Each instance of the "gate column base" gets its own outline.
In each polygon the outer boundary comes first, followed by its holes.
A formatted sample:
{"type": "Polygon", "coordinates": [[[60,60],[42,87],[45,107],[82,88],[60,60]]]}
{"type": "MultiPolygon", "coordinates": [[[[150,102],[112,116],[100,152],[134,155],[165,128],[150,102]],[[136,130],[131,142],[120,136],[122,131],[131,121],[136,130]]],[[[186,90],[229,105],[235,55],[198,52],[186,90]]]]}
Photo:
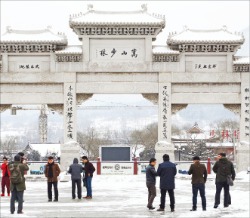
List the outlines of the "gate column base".
{"type": "Polygon", "coordinates": [[[249,161],[250,155],[250,147],[249,149],[250,143],[246,141],[241,141],[239,145],[236,149],[236,160],[237,158],[236,166],[237,172],[244,171],[248,172],[246,171],[249,169],[250,165],[250,159],[249,161]]]}
{"type": "Polygon", "coordinates": [[[155,146],[155,152],[156,150],[155,157],[157,160],[157,167],[162,161],[163,163],[163,156],[164,154],[168,154],[170,158],[171,163],[172,162],[175,162],[174,151],[174,146],[170,143],[166,141],[158,141],[155,146]]]}

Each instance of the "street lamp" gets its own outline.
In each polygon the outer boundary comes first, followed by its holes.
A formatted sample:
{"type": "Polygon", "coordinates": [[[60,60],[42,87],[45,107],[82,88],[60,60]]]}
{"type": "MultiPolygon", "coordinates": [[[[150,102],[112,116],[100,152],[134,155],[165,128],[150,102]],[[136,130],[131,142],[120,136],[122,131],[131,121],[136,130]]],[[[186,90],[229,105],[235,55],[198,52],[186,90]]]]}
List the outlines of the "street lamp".
{"type": "Polygon", "coordinates": [[[177,152],[178,150],[179,158],[179,162],[181,158],[181,152],[185,151],[185,148],[181,148],[181,145],[178,145],[176,148],[177,152]]]}

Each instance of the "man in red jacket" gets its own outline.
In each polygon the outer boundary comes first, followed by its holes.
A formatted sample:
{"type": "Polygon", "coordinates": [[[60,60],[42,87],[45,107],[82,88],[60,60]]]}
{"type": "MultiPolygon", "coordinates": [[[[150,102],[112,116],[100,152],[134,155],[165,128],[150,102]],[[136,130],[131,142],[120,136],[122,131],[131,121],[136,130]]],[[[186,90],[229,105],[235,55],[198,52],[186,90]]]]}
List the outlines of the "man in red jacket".
{"type": "Polygon", "coordinates": [[[3,157],[3,164],[1,165],[2,175],[2,184],[1,182],[2,188],[2,192],[1,196],[5,196],[5,185],[7,189],[8,196],[10,196],[10,172],[8,168],[8,159],[7,157],[3,157]]]}

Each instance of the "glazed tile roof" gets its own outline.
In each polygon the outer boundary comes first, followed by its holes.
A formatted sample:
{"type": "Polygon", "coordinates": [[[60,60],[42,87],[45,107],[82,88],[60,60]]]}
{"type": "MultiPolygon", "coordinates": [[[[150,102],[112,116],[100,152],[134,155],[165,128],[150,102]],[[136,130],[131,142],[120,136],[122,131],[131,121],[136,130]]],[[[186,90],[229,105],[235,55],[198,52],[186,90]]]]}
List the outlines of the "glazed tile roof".
{"type": "Polygon", "coordinates": [[[89,6],[88,11],[85,13],[80,13],[76,15],[72,15],[70,18],[70,25],[146,25],[165,26],[165,17],[161,15],[152,14],[148,13],[146,8],[143,8],[147,6],[142,6],[143,9],[144,10],[134,11],[118,11],[120,12],[114,11],[101,11],[93,10],[93,6],[89,6]]]}
{"type": "Polygon", "coordinates": [[[250,64],[250,58],[248,57],[235,57],[235,61],[232,63],[237,64],[250,64]]]}
{"type": "Polygon", "coordinates": [[[224,27],[220,29],[210,30],[200,30],[190,29],[186,27],[185,28],[182,32],[178,33],[170,34],[168,38],[167,43],[170,45],[186,43],[230,43],[243,44],[244,42],[244,38],[242,34],[238,33],[233,33],[229,32],[225,26],[224,27]]]}
{"type": "Polygon", "coordinates": [[[0,43],[48,43],[64,45],[68,44],[67,43],[67,38],[65,35],[61,34],[56,34],[52,32],[51,27],[47,27],[46,29],[38,30],[16,30],[9,27],[7,27],[7,31],[1,37],[0,43]]]}
{"type": "Polygon", "coordinates": [[[181,52],[177,51],[170,49],[167,45],[163,46],[165,45],[154,45],[153,48],[152,52],[154,53],[152,54],[178,54],[181,52]]]}
{"type": "Polygon", "coordinates": [[[80,45],[78,46],[68,46],[62,50],[54,52],[57,54],[82,54],[82,46],[80,45]]]}

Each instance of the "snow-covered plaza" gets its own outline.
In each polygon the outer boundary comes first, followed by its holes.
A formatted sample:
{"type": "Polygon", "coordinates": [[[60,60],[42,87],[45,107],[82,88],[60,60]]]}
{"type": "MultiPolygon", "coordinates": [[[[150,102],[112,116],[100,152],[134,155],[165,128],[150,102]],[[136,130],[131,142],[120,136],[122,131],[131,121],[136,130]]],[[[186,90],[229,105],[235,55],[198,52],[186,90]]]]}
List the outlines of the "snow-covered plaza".
{"type": "MultiPolygon", "coordinates": [[[[165,212],[150,211],[146,208],[147,200],[147,190],[145,184],[145,175],[108,175],[94,176],[93,181],[93,200],[71,200],[71,182],[59,182],[59,202],[47,202],[47,185],[46,180],[42,181],[27,181],[26,185],[27,189],[24,194],[24,215],[19,215],[15,214],[11,216],[9,206],[9,197],[1,197],[1,210],[0,217],[41,217],[45,218],[50,217],[136,217],[249,217],[249,175],[245,172],[240,172],[237,176],[234,186],[230,190],[232,198],[232,205],[228,208],[224,208],[222,203],[217,210],[213,208],[215,190],[214,175],[209,175],[206,185],[207,211],[202,211],[200,198],[198,196],[198,211],[194,212],[190,212],[192,205],[192,194],[190,176],[184,175],[177,175],[176,180],[176,187],[175,191],[176,203],[176,211],[171,213],[168,205],[169,200],[167,195],[166,208],[165,212]]],[[[154,204],[157,210],[160,201],[160,193],[158,188],[154,204]]],[[[82,194],[85,195],[85,187],[82,194]]],[[[223,203],[223,192],[221,198],[223,203]]],[[[156,183],[159,184],[159,179],[156,183]]]]}

